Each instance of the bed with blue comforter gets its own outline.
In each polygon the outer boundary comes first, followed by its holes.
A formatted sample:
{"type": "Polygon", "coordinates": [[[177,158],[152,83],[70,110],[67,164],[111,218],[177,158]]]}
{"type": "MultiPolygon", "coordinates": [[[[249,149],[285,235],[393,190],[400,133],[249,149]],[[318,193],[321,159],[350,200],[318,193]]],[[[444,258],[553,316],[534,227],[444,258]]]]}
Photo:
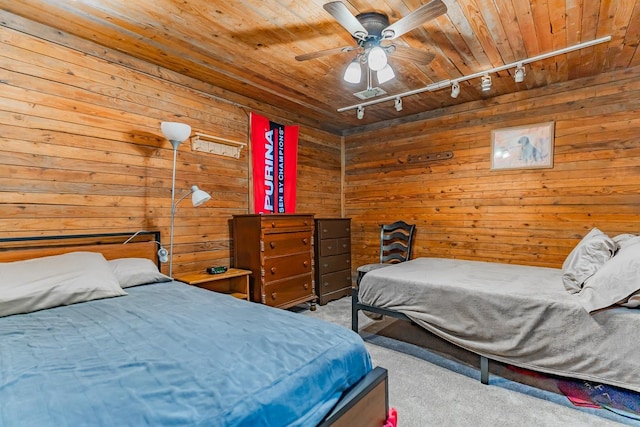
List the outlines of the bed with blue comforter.
{"type": "Polygon", "coordinates": [[[0,426],[28,426],[311,426],[319,424],[344,393],[372,369],[370,358],[360,337],[350,330],[296,313],[264,306],[173,281],[126,288],[127,295],[100,299],[0,318],[0,426]]]}

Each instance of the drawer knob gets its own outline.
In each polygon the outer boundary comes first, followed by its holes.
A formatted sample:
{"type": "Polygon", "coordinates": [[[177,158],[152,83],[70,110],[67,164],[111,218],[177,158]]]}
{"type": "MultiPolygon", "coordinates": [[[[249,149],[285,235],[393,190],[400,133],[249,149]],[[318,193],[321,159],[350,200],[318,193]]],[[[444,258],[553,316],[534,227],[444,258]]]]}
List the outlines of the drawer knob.
{"type": "Polygon", "coordinates": [[[346,264],[350,265],[350,260],[346,260],[346,264]]]}
{"type": "Polygon", "coordinates": [[[327,229],[323,229],[323,232],[326,233],[329,231],[327,229]]]}
{"type": "Polygon", "coordinates": [[[304,220],[303,223],[305,226],[309,225],[308,221],[306,220],[304,220]]]}
{"type": "Polygon", "coordinates": [[[328,246],[328,249],[331,250],[334,248],[332,246],[328,246]]]}
{"type": "Polygon", "coordinates": [[[327,268],[329,265],[330,264],[325,263],[324,262],[323,267],[327,268]]]}
{"type": "Polygon", "coordinates": [[[275,228],[276,226],[275,222],[272,222],[271,225],[272,228],[275,228]]]}
{"type": "Polygon", "coordinates": [[[276,243],[272,241],[272,242],[269,243],[271,249],[275,249],[276,245],[276,243]]]}
{"type": "Polygon", "coordinates": [[[308,290],[309,289],[309,285],[308,283],[304,283],[303,287],[304,287],[305,290],[308,290]]]}
{"type": "Polygon", "coordinates": [[[308,267],[308,261],[304,261],[303,264],[304,267],[308,267]]]}
{"type": "Polygon", "coordinates": [[[325,282],[322,284],[326,287],[329,286],[329,282],[325,282]]]}
{"type": "Polygon", "coordinates": [[[347,244],[345,242],[342,246],[343,248],[347,248],[347,244]]]}
{"type": "Polygon", "coordinates": [[[349,230],[351,229],[347,227],[345,230],[347,232],[351,231],[349,230]]]}
{"type": "Polygon", "coordinates": [[[277,269],[275,268],[277,267],[271,267],[270,271],[272,274],[276,274],[277,269]]]}
{"type": "Polygon", "coordinates": [[[272,300],[276,300],[277,296],[277,293],[276,292],[272,292],[271,295],[272,300]]]}
{"type": "Polygon", "coordinates": [[[307,238],[303,238],[302,241],[304,245],[307,245],[308,244],[308,240],[307,238]]]}

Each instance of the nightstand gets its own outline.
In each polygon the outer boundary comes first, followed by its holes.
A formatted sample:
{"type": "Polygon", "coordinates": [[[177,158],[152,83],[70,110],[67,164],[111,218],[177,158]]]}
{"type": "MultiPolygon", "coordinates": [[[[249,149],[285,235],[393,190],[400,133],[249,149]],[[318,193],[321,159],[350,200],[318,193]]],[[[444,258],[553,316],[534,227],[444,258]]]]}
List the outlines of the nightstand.
{"type": "Polygon", "coordinates": [[[240,299],[244,299],[249,300],[249,276],[252,271],[234,268],[229,268],[225,273],[215,274],[211,274],[199,272],[190,272],[177,275],[174,278],[179,281],[213,291],[228,294],[240,299]]]}

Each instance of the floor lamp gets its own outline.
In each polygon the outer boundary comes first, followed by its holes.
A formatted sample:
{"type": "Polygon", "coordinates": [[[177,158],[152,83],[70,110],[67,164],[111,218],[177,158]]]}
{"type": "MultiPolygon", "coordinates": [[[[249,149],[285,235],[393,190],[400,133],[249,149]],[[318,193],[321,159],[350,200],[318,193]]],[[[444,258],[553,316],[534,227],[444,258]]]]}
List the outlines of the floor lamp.
{"type": "Polygon", "coordinates": [[[199,189],[196,185],[193,185],[188,193],[183,196],[176,202],[174,202],[175,198],[176,155],[178,146],[191,135],[191,127],[186,124],[174,122],[161,122],[161,130],[165,138],[169,140],[173,148],[173,160],[172,177],[171,200],[170,235],[169,264],[169,276],[172,277],[173,244],[174,228],[174,221],[177,205],[188,196],[192,195],[192,204],[196,207],[210,200],[211,196],[204,191],[199,189]]]}

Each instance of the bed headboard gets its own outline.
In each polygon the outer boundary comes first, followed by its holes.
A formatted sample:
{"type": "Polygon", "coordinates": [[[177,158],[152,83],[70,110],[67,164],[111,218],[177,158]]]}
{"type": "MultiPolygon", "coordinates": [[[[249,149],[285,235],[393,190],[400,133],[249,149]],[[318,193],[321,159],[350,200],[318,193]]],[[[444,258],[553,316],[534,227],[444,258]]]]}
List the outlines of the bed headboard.
{"type": "Polygon", "coordinates": [[[157,253],[160,246],[160,231],[141,231],[136,234],[136,232],[97,234],[28,237],[0,239],[0,262],[9,262],[54,255],[77,251],[100,252],[107,259],[131,257],[150,259],[160,267],[157,253]],[[135,235],[127,244],[122,244],[135,235]]]}

